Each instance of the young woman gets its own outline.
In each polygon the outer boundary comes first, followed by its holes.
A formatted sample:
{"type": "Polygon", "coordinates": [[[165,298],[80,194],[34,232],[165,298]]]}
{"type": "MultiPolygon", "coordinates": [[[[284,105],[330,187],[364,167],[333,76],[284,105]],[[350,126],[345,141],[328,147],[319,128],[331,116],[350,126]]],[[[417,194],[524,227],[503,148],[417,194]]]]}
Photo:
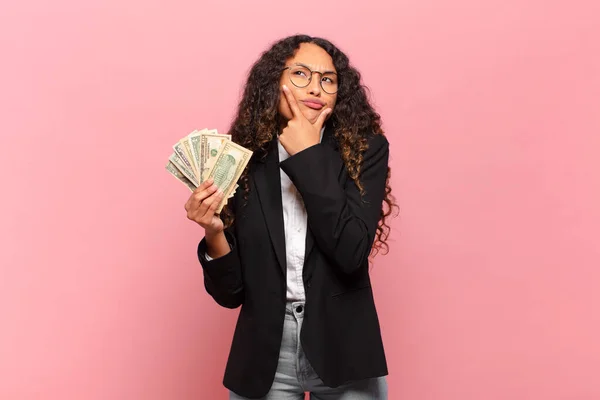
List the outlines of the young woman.
{"type": "Polygon", "coordinates": [[[347,56],[327,40],[300,35],[286,38],[274,44],[252,67],[230,133],[233,141],[253,151],[253,157],[240,180],[240,188],[218,216],[214,212],[223,195],[210,180],[197,188],[186,203],[187,216],[205,229],[205,237],[200,241],[197,252],[203,271],[205,288],[218,304],[232,309],[241,306],[224,378],[224,384],[230,391],[230,399],[304,399],[304,392],[311,392],[311,399],[387,399],[387,367],[369,275],[369,255],[384,246],[389,230],[385,220],[394,204],[388,181],[388,142],[382,132],[379,116],[369,103],[358,72],[349,63],[347,56]]]}

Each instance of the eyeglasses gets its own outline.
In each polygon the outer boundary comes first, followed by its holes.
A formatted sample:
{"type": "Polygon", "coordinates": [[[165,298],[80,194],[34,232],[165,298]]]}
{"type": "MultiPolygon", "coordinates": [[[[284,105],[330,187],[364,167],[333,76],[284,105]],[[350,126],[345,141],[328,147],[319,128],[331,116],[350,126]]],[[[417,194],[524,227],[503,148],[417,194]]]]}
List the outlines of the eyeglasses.
{"type": "Polygon", "coordinates": [[[284,70],[288,70],[289,78],[292,84],[300,89],[306,87],[311,83],[313,74],[316,73],[321,76],[319,83],[324,92],[331,94],[337,93],[338,89],[338,75],[334,72],[328,72],[324,73],[317,71],[311,71],[308,67],[301,65],[294,65],[283,68],[284,70]]]}

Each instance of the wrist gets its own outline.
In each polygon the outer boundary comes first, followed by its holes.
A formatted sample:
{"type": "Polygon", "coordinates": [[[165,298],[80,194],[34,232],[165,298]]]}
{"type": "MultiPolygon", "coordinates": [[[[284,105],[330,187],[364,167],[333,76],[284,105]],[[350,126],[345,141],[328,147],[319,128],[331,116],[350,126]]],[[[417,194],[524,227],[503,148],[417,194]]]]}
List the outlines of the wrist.
{"type": "Polygon", "coordinates": [[[209,228],[205,228],[205,235],[204,235],[207,241],[213,241],[218,237],[224,232],[223,229],[217,229],[209,228]]]}
{"type": "Polygon", "coordinates": [[[308,142],[310,143],[305,143],[293,149],[291,149],[292,151],[287,153],[291,156],[293,156],[319,144],[319,142],[308,142]]]}
{"type": "Polygon", "coordinates": [[[207,250],[209,256],[214,259],[221,257],[227,254],[231,249],[223,230],[213,231],[215,230],[208,231],[208,229],[205,233],[205,238],[207,250]]]}

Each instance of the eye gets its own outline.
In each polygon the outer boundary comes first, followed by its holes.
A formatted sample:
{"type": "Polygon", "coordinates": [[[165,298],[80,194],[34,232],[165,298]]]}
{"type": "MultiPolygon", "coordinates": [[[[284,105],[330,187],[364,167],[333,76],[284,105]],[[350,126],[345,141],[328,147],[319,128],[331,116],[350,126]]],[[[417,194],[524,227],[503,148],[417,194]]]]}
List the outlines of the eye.
{"type": "Polygon", "coordinates": [[[298,76],[306,77],[307,76],[305,72],[302,70],[296,70],[291,72],[293,73],[291,74],[298,76]]]}

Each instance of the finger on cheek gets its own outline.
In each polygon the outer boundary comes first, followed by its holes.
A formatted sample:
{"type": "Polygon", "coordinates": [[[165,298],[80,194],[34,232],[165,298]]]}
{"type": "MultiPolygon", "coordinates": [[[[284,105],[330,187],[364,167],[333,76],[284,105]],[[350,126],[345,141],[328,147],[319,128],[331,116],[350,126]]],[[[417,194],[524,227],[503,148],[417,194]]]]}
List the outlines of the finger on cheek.
{"type": "Polygon", "coordinates": [[[283,85],[283,88],[285,97],[289,104],[291,106],[294,100],[293,96],[289,88],[285,85],[283,85]]]}

